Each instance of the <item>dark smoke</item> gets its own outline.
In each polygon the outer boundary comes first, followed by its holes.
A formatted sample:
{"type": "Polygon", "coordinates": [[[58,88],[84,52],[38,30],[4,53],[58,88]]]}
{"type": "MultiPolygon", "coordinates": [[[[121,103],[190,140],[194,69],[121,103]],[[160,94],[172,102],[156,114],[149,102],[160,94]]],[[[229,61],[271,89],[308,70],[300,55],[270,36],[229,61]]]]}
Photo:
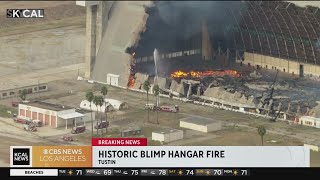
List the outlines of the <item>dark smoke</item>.
{"type": "Polygon", "coordinates": [[[246,5],[240,1],[156,1],[154,6],[145,10],[150,15],[147,21],[146,30],[143,34],[136,50],[138,56],[142,56],[151,55],[154,48],[158,48],[160,52],[170,52],[191,49],[195,49],[201,47],[201,39],[202,23],[206,21],[213,46],[222,45],[231,41],[232,33],[228,30],[237,25],[236,24],[235,18],[241,18],[232,16],[231,11],[237,12],[246,5]]]}

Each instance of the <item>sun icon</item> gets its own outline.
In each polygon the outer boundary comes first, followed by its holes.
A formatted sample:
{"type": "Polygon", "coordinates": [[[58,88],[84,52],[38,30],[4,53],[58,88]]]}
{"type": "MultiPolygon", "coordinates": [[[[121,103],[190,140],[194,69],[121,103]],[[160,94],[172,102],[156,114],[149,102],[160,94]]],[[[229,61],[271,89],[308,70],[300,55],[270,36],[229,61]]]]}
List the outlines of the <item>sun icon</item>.
{"type": "Polygon", "coordinates": [[[182,176],[183,175],[183,171],[181,169],[178,171],[178,175],[182,176]]]}
{"type": "Polygon", "coordinates": [[[210,175],[210,171],[208,170],[206,170],[206,174],[209,176],[210,175]]]}
{"type": "Polygon", "coordinates": [[[69,170],[68,172],[68,176],[69,174],[70,176],[73,175],[73,171],[71,170],[69,170]]]}
{"type": "Polygon", "coordinates": [[[238,175],[238,171],[237,170],[233,170],[233,173],[235,176],[238,175]]]}

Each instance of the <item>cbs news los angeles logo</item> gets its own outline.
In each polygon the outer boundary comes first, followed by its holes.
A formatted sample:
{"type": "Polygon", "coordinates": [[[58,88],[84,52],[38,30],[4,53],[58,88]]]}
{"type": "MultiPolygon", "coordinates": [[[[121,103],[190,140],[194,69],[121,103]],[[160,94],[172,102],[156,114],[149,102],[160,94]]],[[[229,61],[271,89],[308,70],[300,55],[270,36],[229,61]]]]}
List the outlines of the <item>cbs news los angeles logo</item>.
{"type": "Polygon", "coordinates": [[[32,146],[10,146],[10,167],[32,167],[32,146]]]}
{"type": "Polygon", "coordinates": [[[6,14],[8,19],[9,18],[44,18],[44,9],[7,9],[6,14]]]}

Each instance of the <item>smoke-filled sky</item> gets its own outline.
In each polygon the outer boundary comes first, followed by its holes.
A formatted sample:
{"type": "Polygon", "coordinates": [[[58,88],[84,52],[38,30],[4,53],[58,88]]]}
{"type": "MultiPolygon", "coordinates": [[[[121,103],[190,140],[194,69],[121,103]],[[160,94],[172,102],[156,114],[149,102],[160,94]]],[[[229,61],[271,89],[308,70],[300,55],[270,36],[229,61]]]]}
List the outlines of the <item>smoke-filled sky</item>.
{"type": "Polygon", "coordinates": [[[167,51],[164,49],[169,49],[176,50],[177,47],[181,47],[181,49],[187,48],[189,47],[182,47],[186,44],[191,47],[195,46],[195,38],[202,38],[198,35],[201,33],[201,26],[202,22],[206,21],[208,26],[209,32],[212,37],[216,42],[225,38],[230,35],[226,32],[228,28],[236,25],[234,18],[240,18],[238,17],[234,17],[226,9],[237,11],[245,5],[240,1],[157,1],[148,18],[146,30],[142,37],[137,50],[138,54],[142,54],[151,55],[154,48],[158,48],[160,51],[167,51]]]}
{"type": "Polygon", "coordinates": [[[240,8],[242,3],[239,1],[177,1],[170,1],[168,2],[158,2],[156,6],[160,17],[166,24],[172,25],[184,33],[180,34],[182,36],[188,38],[193,35],[198,34],[201,29],[197,26],[204,21],[206,21],[211,30],[213,28],[218,29],[221,27],[234,23],[234,17],[230,14],[226,13],[226,8],[236,10],[240,8]]]}

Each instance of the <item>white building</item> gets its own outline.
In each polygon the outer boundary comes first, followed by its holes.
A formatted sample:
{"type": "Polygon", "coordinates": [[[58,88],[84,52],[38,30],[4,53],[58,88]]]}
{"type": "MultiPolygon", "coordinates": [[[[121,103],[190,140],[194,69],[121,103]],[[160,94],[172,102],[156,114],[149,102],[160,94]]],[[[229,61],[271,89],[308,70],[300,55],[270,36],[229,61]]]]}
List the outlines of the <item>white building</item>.
{"type": "Polygon", "coordinates": [[[222,127],[221,122],[216,121],[212,119],[212,120],[207,119],[203,118],[199,118],[187,117],[189,118],[184,118],[180,120],[180,127],[194,130],[207,133],[209,132],[221,130],[222,127]]]}
{"type": "Polygon", "coordinates": [[[19,118],[30,118],[33,120],[40,120],[44,126],[50,126],[55,128],[60,127],[70,128],[75,126],[82,125],[85,123],[84,115],[78,112],[76,112],[76,109],[71,107],[61,105],[53,104],[45,102],[41,102],[37,101],[38,102],[34,102],[25,104],[19,104],[19,108],[18,115],[19,118]]]}
{"type": "Polygon", "coordinates": [[[107,109],[107,113],[109,111],[113,111],[114,109],[112,105],[108,103],[106,105],[104,104],[101,106],[96,106],[92,101],[91,106],[90,108],[90,102],[87,100],[83,100],[82,102],[81,100],[80,107],[81,109],[85,109],[86,110],[91,111],[91,110],[95,112],[100,112],[104,113],[107,109]]]}
{"type": "Polygon", "coordinates": [[[105,98],[105,100],[106,104],[104,104],[100,107],[101,106],[96,106],[92,101],[91,106],[90,108],[90,102],[87,100],[85,100],[81,101],[80,106],[81,109],[89,110],[89,111],[91,110],[95,112],[105,112],[107,106],[107,112],[109,111],[120,110],[128,108],[128,107],[127,103],[119,101],[120,100],[110,99],[105,98]]]}
{"type": "Polygon", "coordinates": [[[13,81],[15,80],[6,81],[4,80],[0,80],[0,99],[9,98],[18,98],[21,91],[26,90],[28,94],[38,93],[41,92],[48,91],[48,84],[44,82],[40,82],[35,80],[29,80],[19,80],[13,81]]]}
{"type": "Polygon", "coordinates": [[[318,118],[310,116],[301,116],[299,119],[299,123],[302,125],[313,127],[320,128],[320,118],[318,118]]]}
{"type": "Polygon", "coordinates": [[[113,106],[114,109],[117,110],[127,109],[128,107],[127,103],[126,102],[122,102],[118,100],[114,99],[109,99],[105,98],[105,102],[106,102],[113,106]]]}
{"type": "Polygon", "coordinates": [[[153,132],[152,133],[152,140],[156,141],[165,142],[167,143],[170,142],[183,139],[183,132],[182,130],[172,129],[167,129],[165,130],[161,130],[153,132]]]}

